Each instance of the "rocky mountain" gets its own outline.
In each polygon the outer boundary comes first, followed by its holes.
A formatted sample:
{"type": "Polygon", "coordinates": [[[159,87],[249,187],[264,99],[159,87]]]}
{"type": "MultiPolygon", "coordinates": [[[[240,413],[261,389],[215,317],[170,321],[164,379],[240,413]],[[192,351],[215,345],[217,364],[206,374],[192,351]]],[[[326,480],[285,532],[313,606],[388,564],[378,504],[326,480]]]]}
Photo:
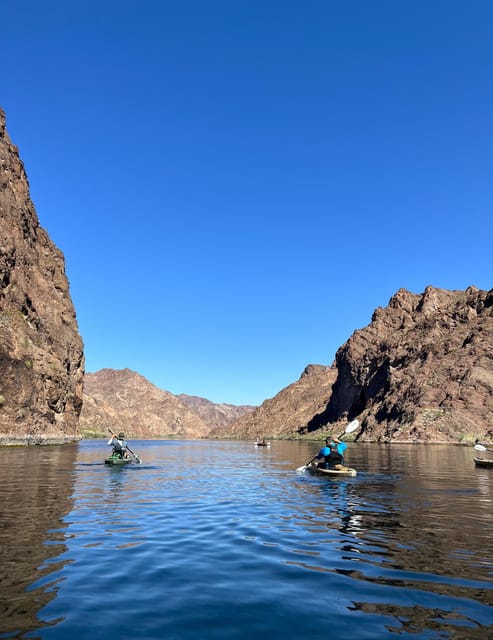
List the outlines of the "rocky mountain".
{"type": "Polygon", "coordinates": [[[207,437],[212,428],[218,425],[224,425],[251,408],[247,407],[243,408],[229,405],[217,405],[205,399],[184,395],[176,396],[155,386],[142,376],[128,369],[120,370],[104,369],[95,373],[87,373],[85,377],[84,390],[84,402],[80,420],[81,429],[86,436],[107,434],[107,426],[114,431],[123,431],[131,438],[163,438],[167,437],[196,438],[207,437]]]}
{"type": "Polygon", "coordinates": [[[211,437],[233,437],[246,439],[267,437],[272,438],[290,437],[319,429],[325,422],[319,417],[324,415],[325,410],[331,396],[332,388],[337,376],[337,370],[333,367],[312,364],[307,366],[298,380],[282,390],[274,397],[263,402],[260,407],[244,416],[228,426],[211,431],[211,437]]]}
{"type": "Polygon", "coordinates": [[[319,431],[342,431],[348,420],[359,418],[362,427],[354,436],[360,441],[406,442],[472,442],[476,438],[488,441],[493,440],[493,290],[483,292],[472,286],[465,291],[451,291],[429,287],[420,295],[401,289],[391,298],[387,307],[376,309],[368,326],[355,332],[337,352],[334,365],[324,374],[320,369],[313,375],[303,375],[298,382],[283,390],[274,398],[265,402],[254,412],[231,425],[231,436],[248,438],[261,432],[271,437],[297,436],[306,433],[316,436],[319,431]],[[310,414],[308,401],[305,413],[297,414],[299,393],[314,402],[318,398],[319,406],[310,414]]]}
{"type": "Polygon", "coordinates": [[[28,180],[17,147],[12,144],[7,132],[4,112],[0,109],[0,444],[56,442],[72,441],[80,437],[78,422],[82,404],[84,365],[83,347],[70,294],[63,255],[40,225],[36,211],[30,197],[28,180]]]}
{"type": "Polygon", "coordinates": [[[248,405],[244,405],[218,404],[204,398],[182,394],[175,396],[194,413],[199,416],[204,423],[212,430],[226,428],[233,422],[243,416],[252,412],[256,407],[248,405]]]}

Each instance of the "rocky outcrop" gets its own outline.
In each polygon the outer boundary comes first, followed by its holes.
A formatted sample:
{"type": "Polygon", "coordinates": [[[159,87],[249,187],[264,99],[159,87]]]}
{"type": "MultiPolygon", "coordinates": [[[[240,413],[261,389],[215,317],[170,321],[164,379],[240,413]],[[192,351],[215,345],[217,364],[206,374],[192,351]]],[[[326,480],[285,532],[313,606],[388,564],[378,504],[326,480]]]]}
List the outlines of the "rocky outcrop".
{"type": "Polygon", "coordinates": [[[336,379],[337,371],[334,367],[313,364],[307,366],[299,379],[281,391],[274,397],[263,402],[261,406],[225,428],[217,429],[211,432],[211,437],[260,438],[283,438],[295,436],[321,428],[325,423],[324,413],[332,391],[332,386],[336,379]]]}
{"type": "Polygon", "coordinates": [[[5,114],[0,109],[0,444],[18,443],[46,443],[72,441],[80,437],[78,422],[82,401],[84,366],[83,345],[79,333],[66,275],[63,255],[40,225],[35,208],[30,198],[28,180],[16,146],[11,143],[5,127],[5,114]]]}
{"type": "Polygon", "coordinates": [[[130,438],[153,439],[175,437],[189,439],[206,437],[210,430],[209,426],[195,413],[188,408],[178,397],[155,386],[139,374],[128,369],[120,370],[104,369],[94,373],[86,373],[84,385],[84,403],[80,421],[81,430],[86,437],[107,435],[109,426],[114,432],[122,431],[130,438]]]}
{"type": "Polygon", "coordinates": [[[465,442],[478,438],[490,441],[493,436],[493,290],[486,292],[470,286],[466,291],[451,291],[429,287],[419,296],[401,288],[391,299],[387,307],[376,309],[369,326],[355,332],[336,354],[337,379],[325,413],[325,420],[331,423],[359,417],[363,426],[357,437],[360,441],[465,442]]]}

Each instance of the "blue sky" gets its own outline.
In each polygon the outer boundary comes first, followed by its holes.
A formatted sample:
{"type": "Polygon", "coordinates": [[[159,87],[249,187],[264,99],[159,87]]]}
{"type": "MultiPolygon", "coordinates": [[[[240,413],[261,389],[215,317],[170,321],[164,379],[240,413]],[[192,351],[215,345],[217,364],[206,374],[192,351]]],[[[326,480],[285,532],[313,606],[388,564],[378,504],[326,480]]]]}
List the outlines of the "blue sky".
{"type": "Polygon", "coordinates": [[[332,364],[336,351],[356,330],[369,324],[374,308],[384,305],[401,286],[419,294],[429,285],[449,289],[492,288],[493,102],[493,3],[486,1],[286,0],[94,0],[61,2],[25,0],[21,3],[2,3],[0,106],[6,111],[8,131],[26,166],[33,201],[42,225],[63,253],[85,351],[87,372],[107,367],[134,369],[162,389],[235,404],[259,404],[296,380],[308,363],[332,364]]]}

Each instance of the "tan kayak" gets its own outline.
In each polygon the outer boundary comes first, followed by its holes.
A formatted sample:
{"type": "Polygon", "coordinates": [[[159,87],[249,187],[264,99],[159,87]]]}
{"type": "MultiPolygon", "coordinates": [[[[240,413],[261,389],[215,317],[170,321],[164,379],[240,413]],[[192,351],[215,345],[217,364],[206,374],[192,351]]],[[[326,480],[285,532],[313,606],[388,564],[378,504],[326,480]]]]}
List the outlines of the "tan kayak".
{"type": "Polygon", "coordinates": [[[326,469],[318,467],[316,463],[314,465],[313,463],[306,468],[313,474],[330,477],[354,477],[357,475],[357,471],[353,468],[342,465],[336,465],[336,467],[332,469],[326,469]]]}

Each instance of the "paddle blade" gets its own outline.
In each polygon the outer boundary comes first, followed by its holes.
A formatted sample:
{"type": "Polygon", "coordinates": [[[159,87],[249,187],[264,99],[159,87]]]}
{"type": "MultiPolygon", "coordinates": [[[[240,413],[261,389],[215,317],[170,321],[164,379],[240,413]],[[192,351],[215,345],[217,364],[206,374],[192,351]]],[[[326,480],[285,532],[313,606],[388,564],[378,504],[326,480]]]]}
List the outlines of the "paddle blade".
{"type": "Polygon", "coordinates": [[[484,446],[480,444],[476,444],[473,448],[479,451],[483,451],[481,452],[487,451],[487,448],[484,446]]]}
{"type": "Polygon", "coordinates": [[[359,425],[360,424],[358,419],[356,419],[349,423],[345,429],[345,434],[348,434],[353,432],[358,429],[359,425]]]}
{"type": "Polygon", "coordinates": [[[359,428],[360,424],[358,419],[356,419],[349,423],[345,428],[343,433],[338,437],[341,438],[345,435],[353,432],[359,428]]]}
{"type": "Polygon", "coordinates": [[[297,473],[304,473],[305,469],[306,471],[307,466],[305,465],[298,467],[296,470],[297,473]]]}

